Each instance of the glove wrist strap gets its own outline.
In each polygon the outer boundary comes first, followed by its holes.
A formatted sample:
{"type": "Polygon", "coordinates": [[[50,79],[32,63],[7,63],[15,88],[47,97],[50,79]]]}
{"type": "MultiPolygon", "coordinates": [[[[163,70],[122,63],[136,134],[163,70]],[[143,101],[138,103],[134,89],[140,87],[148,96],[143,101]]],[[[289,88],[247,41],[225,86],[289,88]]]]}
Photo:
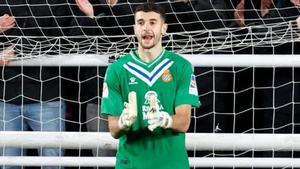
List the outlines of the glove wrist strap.
{"type": "Polygon", "coordinates": [[[122,117],[120,117],[118,121],[118,128],[119,126],[120,130],[127,131],[129,130],[129,127],[123,123],[125,122],[122,121],[122,117]]]}

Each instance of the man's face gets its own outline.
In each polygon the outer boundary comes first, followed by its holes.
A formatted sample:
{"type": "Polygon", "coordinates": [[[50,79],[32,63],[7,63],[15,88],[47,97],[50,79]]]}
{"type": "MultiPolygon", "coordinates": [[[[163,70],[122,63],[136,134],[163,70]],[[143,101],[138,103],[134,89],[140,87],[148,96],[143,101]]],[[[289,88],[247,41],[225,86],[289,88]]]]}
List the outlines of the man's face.
{"type": "Polygon", "coordinates": [[[135,18],[134,31],[139,43],[140,47],[144,48],[145,49],[150,49],[157,45],[157,44],[161,45],[161,38],[162,34],[166,33],[167,27],[167,26],[159,14],[155,12],[146,12],[140,11],[136,13],[135,18]]]}

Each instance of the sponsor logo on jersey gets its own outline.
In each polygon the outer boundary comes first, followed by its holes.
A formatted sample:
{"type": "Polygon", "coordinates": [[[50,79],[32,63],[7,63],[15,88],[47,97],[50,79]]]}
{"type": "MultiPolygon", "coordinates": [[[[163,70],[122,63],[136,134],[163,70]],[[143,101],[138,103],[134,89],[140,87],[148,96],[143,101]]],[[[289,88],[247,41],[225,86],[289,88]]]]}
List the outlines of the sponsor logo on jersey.
{"type": "Polygon", "coordinates": [[[162,81],[168,83],[166,82],[170,82],[172,79],[172,75],[169,69],[168,69],[164,71],[161,77],[162,81]]]}
{"type": "Polygon", "coordinates": [[[130,85],[137,84],[136,79],[135,77],[131,77],[129,80],[129,83],[130,85]]]}
{"type": "Polygon", "coordinates": [[[103,83],[102,96],[103,98],[107,98],[109,94],[109,90],[106,82],[103,83]]]}
{"type": "Polygon", "coordinates": [[[195,95],[198,96],[198,92],[197,87],[196,78],[194,74],[191,75],[191,80],[189,90],[189,94],[195,95]]]}
{"type": "Polygon", "coordinates": [[[145,95],[145,100],[144,104],[145,104],[149,105],[150,103],[150,98],[152,95],[156,97],[158,97],[156,92],[154,91],[148,91],[145,95]]]}
{"type": "MultiPolygon", "coordinates": [[[[144,98],[145,98],[144,104],[142,106],[143,120],[147,120],[147,114],[150,108],[150,98],[153,94],[155,97],[159,98],[157,97],[157,93],[154,91],[149,91],[145,94],[144,98]]],[[[157,100],[159,106],[159,110],[163,110],[164,109],[162,105],[160,104],[160,100],[158,99],[157,100]]]]}

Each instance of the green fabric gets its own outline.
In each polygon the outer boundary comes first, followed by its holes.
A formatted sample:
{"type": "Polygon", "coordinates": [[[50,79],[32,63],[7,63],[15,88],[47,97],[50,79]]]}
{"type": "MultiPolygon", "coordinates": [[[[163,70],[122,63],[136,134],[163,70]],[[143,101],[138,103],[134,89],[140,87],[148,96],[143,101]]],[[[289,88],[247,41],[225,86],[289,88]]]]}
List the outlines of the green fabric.
{"type": "Polygon", "coordinates": [[[165,50],[154,60],[150,63],[146,63],[141,60],[134,49],[130,53],[124,56],[108,67],[105,78],[105,88],[103,93],[101,109],[102,113],[114,116],[120,116],[124,107],[124,102],[128,102],[128,93],[132,91],[136,92],[137,96],[138,112],[138,116],[136,120],[128,133],[119,139],[119,150],[118,148],[116,167],[118,169],[188,169],[189,167],[187,153],[185,147],[185,134],[176,132],[169,129],[156,128],[152,133],[147,128],[147,119],[146,114],[149,108],[148,96],[151,94],[156,94],[159,101],[161,111],[167,112],[171,115],[175,113],[175,107],[184,104],[189,104],[196,107],[200,105],[197,92],[197,88],[194,84],[192,65],[186,60],[180,56],[169,51],[165,50]]]}

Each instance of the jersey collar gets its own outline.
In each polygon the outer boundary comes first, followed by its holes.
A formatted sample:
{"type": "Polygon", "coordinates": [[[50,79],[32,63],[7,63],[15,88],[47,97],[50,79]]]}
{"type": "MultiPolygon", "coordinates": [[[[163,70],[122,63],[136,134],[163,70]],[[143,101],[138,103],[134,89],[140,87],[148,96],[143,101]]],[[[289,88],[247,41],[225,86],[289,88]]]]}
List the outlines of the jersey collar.
{"type": "Polygon", "coordinates": [[[166,50],[164,48],[162,51],[159,55],[158,57],[157,57],[152,61],[148,63],[144,62],[139,55],[136,49],[130,51],[130,55],[132,56],[133,60],[134,60],[140,64],[141,64],[148,67],[152,67],[156,63],[163,57],[166,50]]]}

